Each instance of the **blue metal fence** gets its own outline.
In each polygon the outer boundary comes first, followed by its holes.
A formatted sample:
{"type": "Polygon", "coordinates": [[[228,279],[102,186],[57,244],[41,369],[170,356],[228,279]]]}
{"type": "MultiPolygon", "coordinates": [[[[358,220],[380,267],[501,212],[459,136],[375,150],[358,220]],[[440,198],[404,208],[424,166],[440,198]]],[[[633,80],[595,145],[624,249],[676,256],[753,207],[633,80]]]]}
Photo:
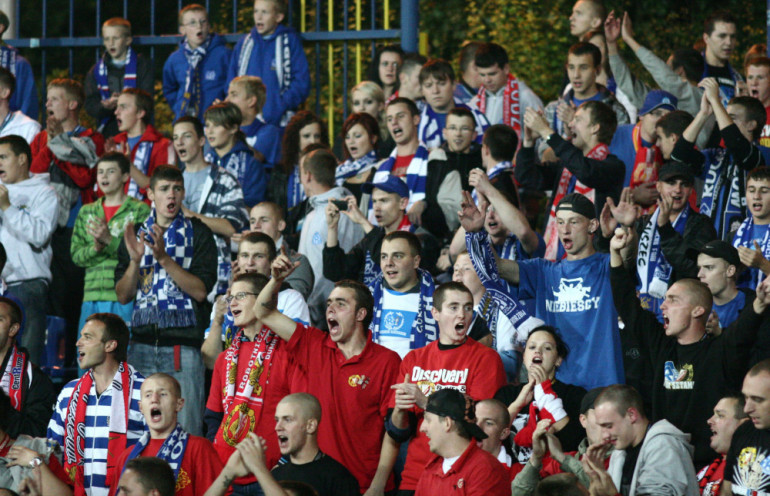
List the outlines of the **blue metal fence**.
{"type": "MultiPolygon", "coordinates": [[[[343,58],[341,94],[343,99],[343,116],[346,115],[349,78],[349,44],[353,43],[360,47],[366,41],[370,46],[370,57],[374,57],[377,42],[400,42],[406,51],[417,51],[419,15],[418,0],[400,0],[400,29],[390,29],[390,0],[368,0],[369,29],[361,29],[360,18],[363,9],[362,0],[355,0],[354,15],[358,21],[352,30],[349,24],[350,10],[349,0],[329,0],[325,6],[321,0],[295,0],[289,2],[288,22],[300,32],[306,44],[313,44],[312,56],[308,63],[314,68],[315,96],[314,110],[320,115],[322,110],[322,73],[332,61],[330,55],[325,63],[322,59],[322,45],[342,43],[343,58]],[[305,30],[305,18],[312,14],[315,19],[314,30],[305,30]],[[331,16],[344,19],[342,29],[334,29],[331,16]],[[326,12],[327,30],[322,30],[322,12],[326,12]],[[307,7],[308,2],[315,8],[311,13],[307,7]]],[[[54,69],[66,69],[71,78],[75,71],[76,57],[84,49],[93,49],[93,58],[89,66],[99,57],[102,44],[100,36],[101,25],[106,19],[107,1],[95,0],[95,14],[93,19],[83,21],[94,26],[94,36],[76,36],[76,6],[74,0],[68,0],[68,17],[67,36],[50,36],[49,9],[62,7],[62,0],[43,0],[40,14],[41,24],[39,36],[31,36],[21,22],[22,9],[35,7],[30,1],[16,0],[15,24],[26,36],[5,40],[10,45],[21,49],[23,54],[31,56],[39,53],[39,64],[33,65],[43,97],[40,101],[45,102],[45,77],[54,69]],[[67,49],[67,63],[64,67],[61,60],[49,61],[49,51],[67,49]]],[[[134,45],[148,48],[158,80],[164,60],[156,60],[156,49],[165,47],[167,52],[180,42],[181,35],[156,33],[158,0],[130,1],[122,0],[122,16],[130,20],[129,4],[132,10],[140,8],[149,9],[149,28],[134,25],[134,33],[133,40],[134,45]]],[[[238,33],[238,10],[252,5],[252,0],[231,0],[230,33],[222,34],[228,43],[235,43],[250,27],[238,33]]],[[[356,52],[356,65],[355,83],[361,78],[362,52],[359,47],[356,52]]],[[[332,112],[336,94],[332,91],[326,96],[332,112]]],[[[116,0],[110,0],[110,11],[115,11],[116,0]]],[[[182,0],[176,0],[177,13],[183,6],[182,0]]],[[[205,0],[205,6],[211,13],[211,0],[205,0]]],[[[176,19],[176,12],[164,14],[176,19]]],[[[334,89],[333,80],[329,86],[334,89]]]]}

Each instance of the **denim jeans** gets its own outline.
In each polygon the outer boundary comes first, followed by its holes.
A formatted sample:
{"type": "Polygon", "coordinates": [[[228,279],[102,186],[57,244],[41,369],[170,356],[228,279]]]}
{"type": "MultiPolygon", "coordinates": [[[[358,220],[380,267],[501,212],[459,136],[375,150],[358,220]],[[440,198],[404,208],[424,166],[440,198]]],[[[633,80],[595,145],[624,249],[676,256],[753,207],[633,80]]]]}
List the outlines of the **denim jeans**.
{"type": "Polygon", "coordinates": [[[46,330],[46,319],[48,312],[48,283],[41,278],[15,283],[8,283],[8,290],[22,302],[25,319],[25,327],[21,339],[21,343],[29,352],[32,363],[40,364],[45,344],[46,330]]]}
{"type": "Polygon", "coordinates": [[[259,483],[255,482],[255,483],[244,485],[232,485],[232,496],[264,496],[264,492],[261,488],[259,483]]]}
{"type": "Polygon", "coordinates": [[[188,433],[198,436],[203,436],[202,422],[203,413],[207,396],[204,384],[204,366],[199,349],[188,346],[181,346],[181,357],[179,370],[175,370],[174,346],[160,346],[131,342],[128,352],[129,363],[147,378],[154,373],[166,373],[177,379],[181,386],[182,397],[186,400],[184,406],[178,415],[178,421],[188,433]]]}

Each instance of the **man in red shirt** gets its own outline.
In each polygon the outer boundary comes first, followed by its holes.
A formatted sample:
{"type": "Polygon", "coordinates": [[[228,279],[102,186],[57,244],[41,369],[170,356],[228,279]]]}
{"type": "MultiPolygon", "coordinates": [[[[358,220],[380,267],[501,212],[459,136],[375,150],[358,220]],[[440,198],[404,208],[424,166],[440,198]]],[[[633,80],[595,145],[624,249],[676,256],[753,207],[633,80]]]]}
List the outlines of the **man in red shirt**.
{"type": "MultiPolygon", "coordinates": [[[[116,465],[123,473],[129,460],[139,457],[157,457],[169,463],[175,475],[177,496],[194,496],[203,493],[217,477],[223,465],[212,445],[207,439],[187,434],[177,422],[177,415],[184,405],[184,400],[181,396],[181,388],[177,380],[168,374],[156,373],[145,379],[141,387],[140,408],[149,429],[134,446],[127,448],[119,457],[116,465]]],[[[115,496],[119,485],[113,485],[110,490],[110,496],[115,496]]]]}
{"type": "Polygon", "coordinates": [[[467,495],[510,495],[507,472],[496,458],[477,446],[475,441],[484,439],[488,436],[474,423],[466,418],[470,410],[463,394],[453,388],[439,390],[428,399],[420,432],[427,437],[430,450],[435,455],[424,468],[417,484],[415,496],[460,494],[467,495]]]}
{"type": "Polygon", "coordinates": [[[765,108],[768,115],[759,140],[759,144],[766,147],[770,146],[770,58],[766,57],[758,57],[751,60],[746,66],[747,84],[750,96],[758,99],[765,108]]]}
{"type": "Polygon", "coordinates": [[[395,394],[389,406],[394,409],[386,424],[389,435],[398,442],[406,442],[416,427],[421,429],[409,445],[399,491],[414,491],[421,473],[431,458],[428,439],[425,433],[420,427],[429,396],[443,389],[454,389],[476,400],[492,398],[497,390],[507,382],[500,357],[496,351],[467,337],[468,330],[473,318],[473,298],[471,292],[459,282],[449,282],[440,286],[434,293],[432,314],[439,327],[439,339],[422,348],[410,351],[403,360],[399,374],[404,381],[393,386],[395,394]]]}
{"type": "Polygon", "coordinates": [[[258,296],[254,309],[256,318],[287,342],[285,350],[291,355],[293,360],[291,392],[309,392],[318,398],[325,416],[324,422],[319,425],[318,444],[324,447],[325,453],[341,463],[356,477],[362,490],[374,492],[391,491],[394,487],[391,474],[398,446],[385,434],[384,421],[392,395],[390,386],[397,381],[400,359],[398,354],[373,342],[367,330],[372,318],[373,298],[368,288],[361,283],[347,280],[338,282],[327,298],[326,319],[329,333],[297,323],[281,313],[276,308],[278,289],[299,263],[290,261],[282,247],[283,252],[273,263],[271,280],[258,296]]]}

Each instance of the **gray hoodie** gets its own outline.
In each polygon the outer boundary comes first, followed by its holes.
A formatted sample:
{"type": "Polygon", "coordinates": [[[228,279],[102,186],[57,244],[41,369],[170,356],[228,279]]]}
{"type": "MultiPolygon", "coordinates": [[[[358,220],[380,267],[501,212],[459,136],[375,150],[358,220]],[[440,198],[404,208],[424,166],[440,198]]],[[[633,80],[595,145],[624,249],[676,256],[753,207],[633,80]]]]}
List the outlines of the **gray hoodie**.
{"type": "MultiPolygon", "coordinates": [[[[689,442],[691,436],[681,431],[666,420],[660,420],[650,427],[645,437],[634,469],[631,488],[628,496],[643,495],[670,496],[699,496],[699,490],[692,458],[694,449],[689,442]]],[[[616,487],[620,490],[624,462],[627,454],[621,449],[612,453],[608,470],[616,487]]]]}

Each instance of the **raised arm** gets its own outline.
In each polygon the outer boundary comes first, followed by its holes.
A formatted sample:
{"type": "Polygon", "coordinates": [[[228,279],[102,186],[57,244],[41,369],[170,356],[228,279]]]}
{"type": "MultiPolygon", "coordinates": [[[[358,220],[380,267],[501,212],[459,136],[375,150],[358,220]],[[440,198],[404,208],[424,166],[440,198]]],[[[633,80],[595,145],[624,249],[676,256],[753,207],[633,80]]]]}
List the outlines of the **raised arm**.
{"type": "Polygon", "coordinates": [[[537,250],[539,244],[539,240],[536,234],[531,228],[527,219],[521,211],[512,204],[508,200],[503,193],[491,184],[485,172],[480,169],[475,169],[470,172],[469,179],[469,184],[477,189],[477,191],[485,196],[497,212],[506,228],[513,233],[522,244],[525,251],[531,255],[537,250]]]}
{"type": "Polygon", "coordinates": [[[287,254],[285,245],[284,245],[279,256],[273,262],[271,268],[271,279],[258,296],[254,306],[255,317],[264,325],[268,327],[279,336],[286,341],[290,340],[295,330],[297,323],[277,310],[277,301],[278,293],[283,282],[295,269],[299,264],[299,262],[292,263],[287,254]]]}

